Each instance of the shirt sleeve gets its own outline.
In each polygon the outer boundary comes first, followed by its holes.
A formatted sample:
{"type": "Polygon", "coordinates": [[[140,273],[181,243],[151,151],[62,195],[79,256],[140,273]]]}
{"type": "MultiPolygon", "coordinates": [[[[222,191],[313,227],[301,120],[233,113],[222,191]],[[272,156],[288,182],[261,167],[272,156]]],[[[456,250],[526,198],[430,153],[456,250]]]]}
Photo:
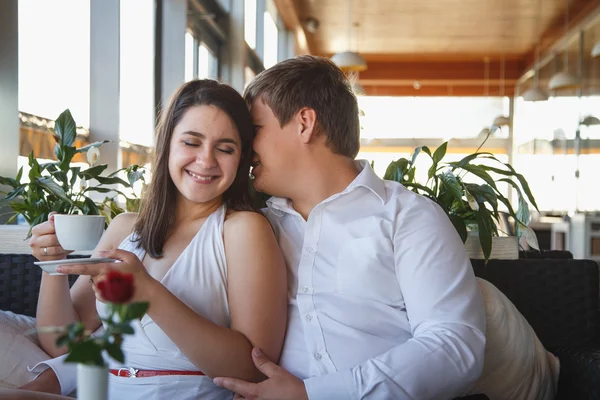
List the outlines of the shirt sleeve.
{"type": "Polygon", "coordinates": [[[401,400],[451,399],[465,394],[482,373],[485,345],[485,316],[482,298],[468,257],[462,242],[446,214],[436,204],[425,198],[419,198],[398,216],[393,241],[396,274],[405,303],[408,319],[410,323],[412,338],[388,351],[353,368],[304,380],[309,400],[334,399],[376,399],[391,398],[401,400]]]}
{"type": "Polygon", "coordinates": [[[39,375],[49,367],[54,371],[58,379],[61,389],[61,394],[67,396],[73,392],[76,388],[77,382],[77,374],[76,363],[67,363],[63,361],[67,356],[67,354],[41,362],[29,368],[30,372],[36,373],[39,375]]]}

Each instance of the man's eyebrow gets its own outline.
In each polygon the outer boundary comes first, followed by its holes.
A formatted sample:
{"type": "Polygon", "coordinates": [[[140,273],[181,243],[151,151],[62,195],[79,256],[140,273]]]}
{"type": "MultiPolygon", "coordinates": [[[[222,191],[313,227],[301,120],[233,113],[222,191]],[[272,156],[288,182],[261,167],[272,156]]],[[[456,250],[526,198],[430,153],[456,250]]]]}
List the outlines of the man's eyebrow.
{"type": "MultiPolygon", "coordinates": [[[[181,135],[188,135],[204,139],[207,137],[202,133],[194,131],[185,131],[181,133],[183,134],[181,135]]],[[[217,143],[228,143],[233,144],[237,146],[238,144],[236,140],[229,138],[222,138],[217,140],[217,143]]]]}

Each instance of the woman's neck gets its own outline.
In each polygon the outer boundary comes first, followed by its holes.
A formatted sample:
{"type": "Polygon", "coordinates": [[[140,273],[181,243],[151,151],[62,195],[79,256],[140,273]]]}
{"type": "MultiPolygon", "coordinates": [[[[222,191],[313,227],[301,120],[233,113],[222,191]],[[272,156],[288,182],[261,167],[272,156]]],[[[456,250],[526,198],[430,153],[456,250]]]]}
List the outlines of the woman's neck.
{"type": "Polygon", "coordinates": [[[223,203],[222,196],[205,203],[193,203],[186,199],[180,197],[178,200],[176,212],[175,214],[174,225],[179,225],[205,218],[217,210],[223,203]]]}

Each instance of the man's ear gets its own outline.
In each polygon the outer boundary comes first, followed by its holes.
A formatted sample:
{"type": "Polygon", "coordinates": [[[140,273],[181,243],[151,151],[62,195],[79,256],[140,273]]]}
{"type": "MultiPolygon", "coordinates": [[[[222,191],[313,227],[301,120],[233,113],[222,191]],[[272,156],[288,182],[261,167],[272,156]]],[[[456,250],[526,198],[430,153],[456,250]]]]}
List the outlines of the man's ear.
{"type": "Polygon", "coordinates": [[[317,118],[315,110],[311,108],[305,107],[299,111],[297,115],[298,127],[298,133],[300,136],[303,143],[306,144],[310,142],[316,135],[316,118],[317,118]]]}

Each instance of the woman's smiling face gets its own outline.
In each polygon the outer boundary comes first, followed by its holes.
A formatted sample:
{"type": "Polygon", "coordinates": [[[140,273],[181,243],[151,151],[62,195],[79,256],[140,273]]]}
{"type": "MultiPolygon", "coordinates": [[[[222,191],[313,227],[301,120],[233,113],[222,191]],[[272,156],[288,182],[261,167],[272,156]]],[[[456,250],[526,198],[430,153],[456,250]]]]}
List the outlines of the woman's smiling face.
{"type": "Polygon", "coordinates": [[[175,126],[170,144],[169,161],[169,174],[179,192],[180,196],[193,203],[207,203],[221,196],[232,184],[236,176],[241,154],[241,146],[239,134],[234,124],[228,115],[217,106],[191,106],[183,115],[179,123],[175,126]]]}

